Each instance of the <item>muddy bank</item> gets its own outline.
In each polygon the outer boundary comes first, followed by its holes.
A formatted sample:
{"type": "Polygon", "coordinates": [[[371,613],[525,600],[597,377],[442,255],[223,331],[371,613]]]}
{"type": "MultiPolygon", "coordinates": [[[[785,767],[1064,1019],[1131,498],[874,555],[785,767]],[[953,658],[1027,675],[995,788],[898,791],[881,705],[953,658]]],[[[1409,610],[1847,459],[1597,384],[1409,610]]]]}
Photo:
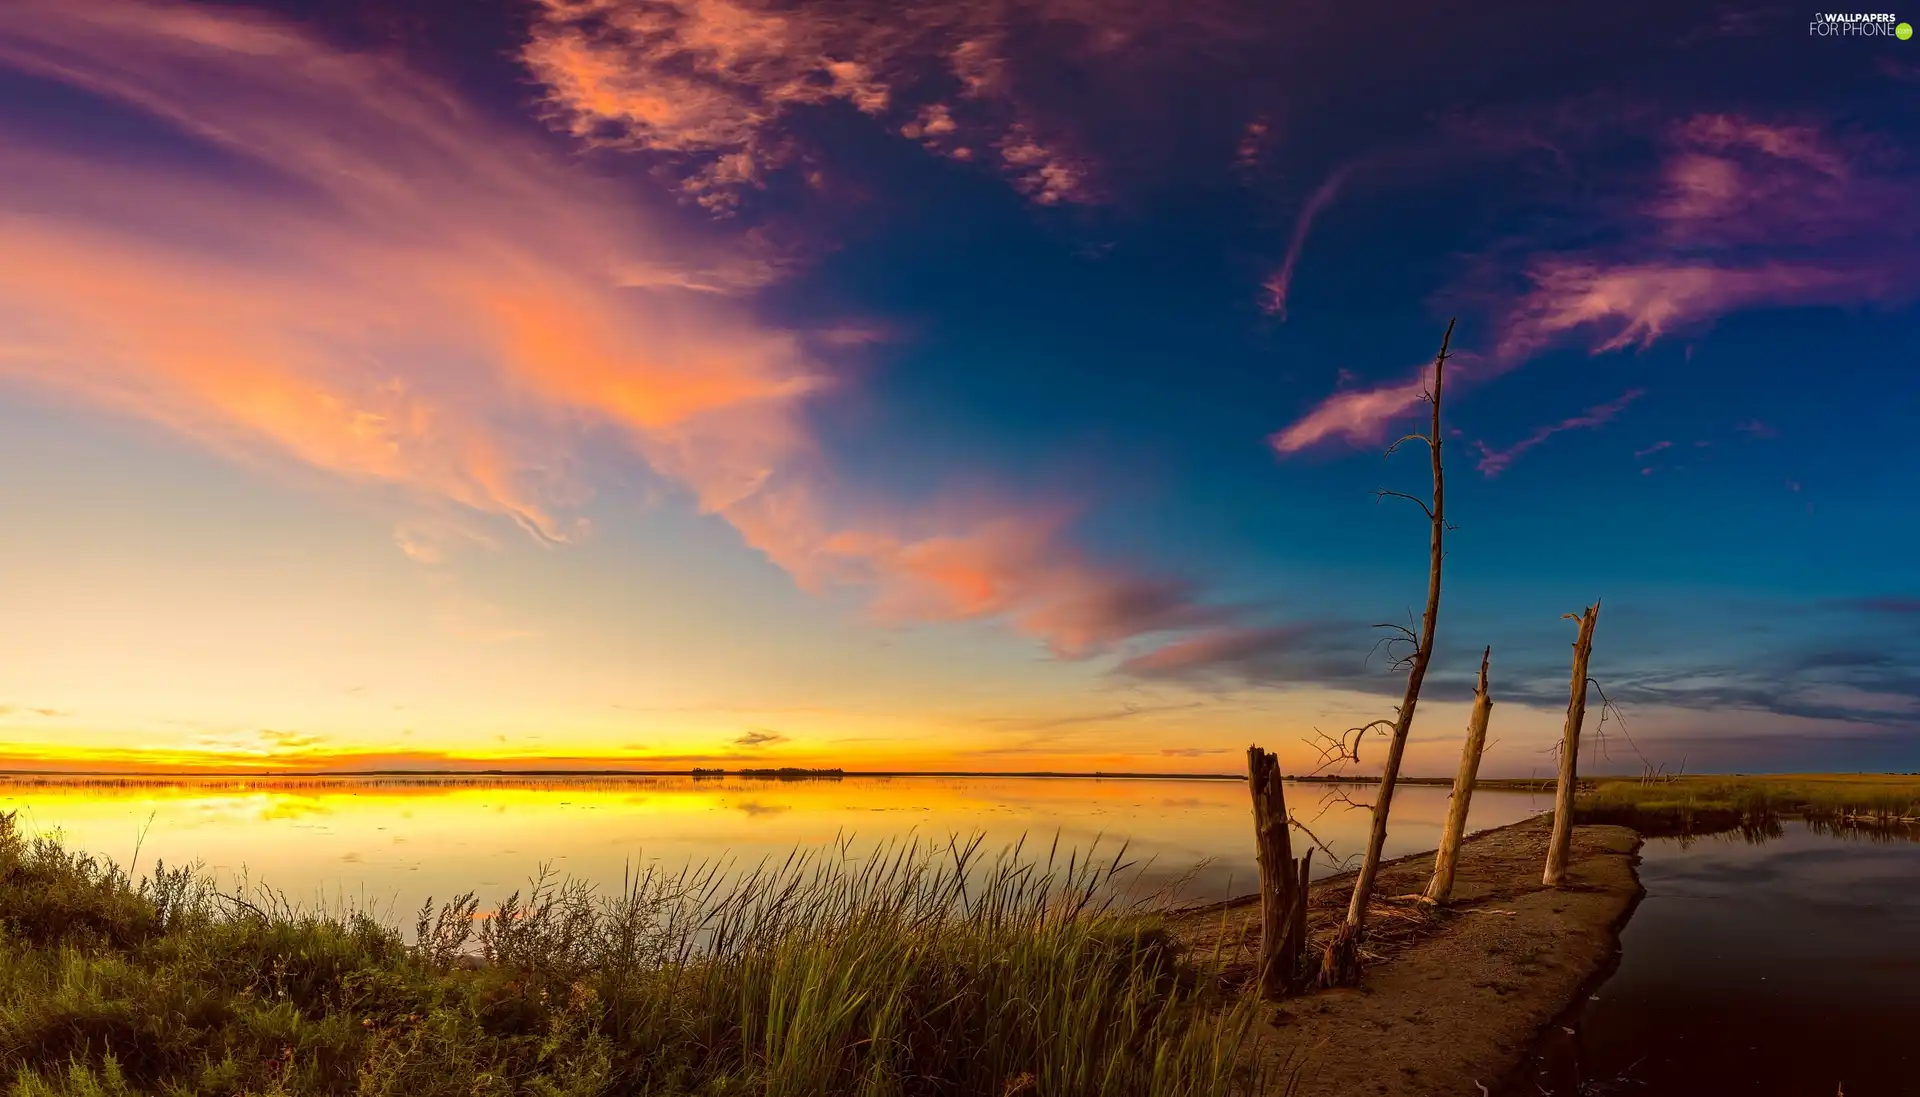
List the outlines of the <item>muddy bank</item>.
{"type": "MultiPolygon", "coordinates": [[[[1520,1064],[1541,1028],[1553,1022],[1614,956],[1619,929],[1642,892],[1634,869],[1640,837],[1622,826],[1576,827],[1566,889],[1552,890],[1540,885],[1548,837],[1545,816],[1473,836],[1462,847],[1452,904],[1434,912],[1413,900],[1431,875],[1430,851],[1383,864],[1370,926],[1368,975],[1362,988],[1313,993],[1269,1009],[1258,1055],[1282,1084],[1292,1077],[1294,1097],[1475,1097],[1493,1089],[1520,1064]]],[[[1174,933],[1197,950],[1219,949],[1230,962],[1250,972],[1258,939],[1258,903],[1242,900],[1185,912],[1173,918],[1174,933]]],[[[1311,893],[1309,924],[1316,951],[1344,915],[1352,878],[1345,875],[1318,882],[1311,893]]]]}

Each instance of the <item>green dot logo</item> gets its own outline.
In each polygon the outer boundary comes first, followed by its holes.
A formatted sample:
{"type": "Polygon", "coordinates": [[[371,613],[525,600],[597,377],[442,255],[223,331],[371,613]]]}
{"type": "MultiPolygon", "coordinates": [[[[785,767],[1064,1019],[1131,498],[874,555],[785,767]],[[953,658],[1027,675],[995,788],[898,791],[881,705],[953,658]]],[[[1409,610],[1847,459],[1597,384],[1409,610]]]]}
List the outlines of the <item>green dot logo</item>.
{"type": "Polygon", "coordinates": [[[1904,41],[1912,38],[1913,34],[1913,29],[1910,23],[1902,22],[1895,27],[1895,34],[1897,38],[1904,41]]]}

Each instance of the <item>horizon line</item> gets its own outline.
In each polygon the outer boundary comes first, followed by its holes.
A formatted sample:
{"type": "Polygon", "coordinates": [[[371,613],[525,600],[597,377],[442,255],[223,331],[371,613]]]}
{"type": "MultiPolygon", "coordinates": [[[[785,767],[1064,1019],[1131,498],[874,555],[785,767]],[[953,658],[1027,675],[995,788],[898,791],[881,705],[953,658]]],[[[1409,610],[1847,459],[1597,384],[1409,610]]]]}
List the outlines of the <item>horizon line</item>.
{"type": "Polygon", "coordinates": [[[721,769],[700,767],[692,769],[612,769],[608,768],[462,769],[246,770],[0,769],[0,779],[44,777],[212,778],[365,777],[504,777],[607,776],[673,776],[686,777],[731,776],[818,778],[853,777],[875,778],[924,777],[1115,778],[1177,780],[1247,780],[1242,774],[1135,771],[998,771],[976,770],[845,770],[833,768],[798,767],[721,769]]]}

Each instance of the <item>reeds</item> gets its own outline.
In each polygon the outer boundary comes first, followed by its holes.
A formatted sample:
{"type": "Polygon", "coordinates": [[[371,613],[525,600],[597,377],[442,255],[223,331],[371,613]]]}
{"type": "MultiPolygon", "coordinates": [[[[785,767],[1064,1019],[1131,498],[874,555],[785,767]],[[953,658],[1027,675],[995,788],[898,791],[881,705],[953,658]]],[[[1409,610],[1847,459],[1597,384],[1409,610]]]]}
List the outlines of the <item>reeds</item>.
{"type": "Polygon", "coordinates": [[[895,842],[858,857],[848,843],[736,875],[714,865],[633,875],[617,893],[544,877],[487,913],[472,895],[423,908],[412,939],[364,914],[306,914],[271,896],[220,893],[199,873],[159,866],[138,882],[115,866],[21,834],[10,817],[0,817],[0,1084],[21,1097],[159,1092],[174,1094],[604,1094],[914,1097],[942,1095],[1229,1095],[1257,1085],[1240,1069],[1255,1007],[1222,985],[1216,961],[1182,955],[1151,913],[1118,900],[1125,860],[983,852],[979,841],[895,842]]]}
{"type": "Polygon", "coordinates": [[[1648,833],[1679,834],[1764,829],[1782,816],[1799,816],[1811,822],[1867,828],[1909,826],[1920,821],[1920,776],[1864,775],[1702,776],[1656,779],[1600,779],[1580,796],[1575,812],[1579,822],[1628,824],[1648,833]]]}

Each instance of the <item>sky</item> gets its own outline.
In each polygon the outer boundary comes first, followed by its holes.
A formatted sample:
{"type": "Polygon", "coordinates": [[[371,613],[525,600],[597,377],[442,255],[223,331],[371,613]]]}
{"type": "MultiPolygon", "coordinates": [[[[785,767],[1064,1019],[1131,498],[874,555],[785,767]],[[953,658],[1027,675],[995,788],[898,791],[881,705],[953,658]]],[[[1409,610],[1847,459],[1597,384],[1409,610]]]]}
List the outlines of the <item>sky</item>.
{"type": "Polygon", "coordinates": [[[352,0],[336,4],[5,0],[0,29],[0,768],[253,769],[778,766],[960,770],[1234,772],[1256,741],[1298,773],[1318,765],[1317,737],[1391,716],[1404,681],[1372,645],[1423,603],[1429,529],[1417,507],[1377,491],[1428,492],[1425,454],[1384,449],[1421,425],[1431,360],[1452,320],[1442,436],[1451,523],[1435,660],[1413,727],[1406,772],[1451,773],[1481,652],[1491,647],[1491,775],[1547,774],[1569,694],[1570,613],[1602,601],[1591,672],[1610,703],[1587,727],[1588,771],[1920,770],[1920,584],[1913,561],[1920,396],[1920,41],[1819,31],[1799,9],[1661,3],[1346,6],[1186,0],[352,0]]]}

